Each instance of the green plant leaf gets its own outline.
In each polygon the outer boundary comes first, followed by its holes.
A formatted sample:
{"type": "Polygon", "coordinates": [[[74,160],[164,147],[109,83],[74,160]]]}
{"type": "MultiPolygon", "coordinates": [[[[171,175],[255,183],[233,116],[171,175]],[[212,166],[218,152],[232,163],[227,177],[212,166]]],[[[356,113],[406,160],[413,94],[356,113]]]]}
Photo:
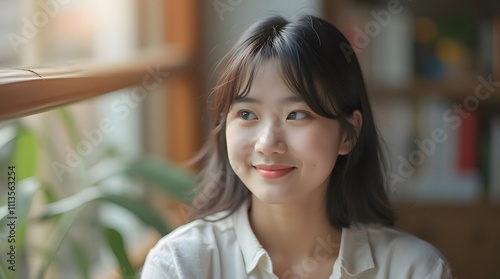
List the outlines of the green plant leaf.
{"type": "Polygon", "coordinates": [[[195,184],[194,176],[186,171],[180,168],[168,163],[156,161],[148,159],[139,160],[133,161],[126,166],[125,172],[132,177],[139,178],[150,183],[169,194],[188,204],[191,203],[193,196],[193,188],[195,184]]]}
{"type": "Polygon", "coordinates": [[[29,212],[31,205],[33,197],[38,190],[41,186],[40,182],[35,178],[30,178],[24,180],[19,183],[18,188],[17,194],[16,205],[17,214],[18,218],[25,219],[29,212]]]}
{"type": "Polygon", "coordinates": [[[18,226],[16,232],[16,238],[17,248],[19,251],[23,251],[26,244],[26,234],[28,223],[28,217],[31,207],[33,198],[36,193],[40,187],[40,183],[36,178],[32,177],[27,179],[22,180],[18,188],[16,203],[16,214],[18,222],[18,226]]]}
{"type": "Polygon", "coordinates": [[[63,121],[64,124],[66,128],[71,141],[73,147],[76,147],[78,142],[79,137],[76,126],[76,123],[69,110],[65,107],[61,107],[57,109],[57,111],[63,121]]]}
{"type": "Polygon", "coordinates": [[[86,170],[86,174],[91,185],[95,185],[106,179],[118,174],[123,174],[126,168],[126,164],[123,159],[116,159],[105,159],[100,161],[86,170]]]}
{"type": "Polygon", "coordinates": [[[115,175],[125,174],[130,177],[142,180],[149,183],[170,195],[177,198],[185,203],[190,203],[193,197],[193,188],[195,184],[195,180],[194,176],[185,170],[166,162],[163,162],[150,159],[139,159],[127,162],[119,159],[108,159],[99,162],[87,170],[87,175],[91,184],[97,184],[106,179],[115,175]]]}
{"type": "MultiPolygon", "coordinates": [[[[18,219],[25,219],[29,211],[31,204],[32,199],[36,191],[39,189],[40,185],[38,181],[34,178],[29,178],[31,179],[26,179],[22,181],[16,187],[15,194],[16,192],[16,202],[14,214],[18,219]]],[[[8,203],[1,207],[0,208],[0,220],[2,220],[9,215],[8,207],[8,203]]]]}
{"type": "Polygon", "coordinates": [[[52,239],[54,239],[51,245],[49,246],[51,250],[43,263],[40,271],[38,275],[38,279],[45,279],[45,274],[53,261],[58,250],[65,238],[72,225],[76,219],[80,211],[74,211],[63,215],[57,223],[56,223],[54,232],[57,236],[52,239]]]}
{"type": "Polygon", "coordinates": [[[0,278],[4,278],[9,279],[12,278],[7,275],[7,268],[4,264],[3,261],[4,260],[0,261],[0,278]]]}
{"type": "Polygon", "coordinates": [[[0,207],[0,221],[4,221],[2,220],[7,217],[8,213],[8,205],[6,204],[0,207]]]}
{"type": "Polygon", "coordinates": [[[122,275],[123,278],[127,278],[135,276],[135,271],[130,261],[126,251],[122,235],[116,230],[111,228],[105,228],[104,232],[107,242],[119,264],[122,275]]]}
{"type": "Polygon", "coordinates": [[[57,193],[54,190],[54,186],[51,184],[47,182],[43,182],[42,185],[41,189],[43,194],[45,198],[46,203],[52,203],[58,200],[59,200],[57,193]]]}
{"type": "Polygon", "coordinates": [[[169,230],[162,219],[148,204],[143,201],[138,199],[134,199],[123,196],[113,195],[105,195],[100,198],[106,201],[113,203],[124,208],[134,214],[140,220],[144,223],[156,229],[161,235],[165,235],[169,233],[169,230]]]}
{"type": "Polygon", "coordinates": [[[76,260],[78,267],[80,271],[80,275],[85,279],[90,279],[90,273],[89,275],[90,265],[87,254],[86,252],[82,246],[77,242],[73,240],[71,244],[72,248],[73,255],[76,260]]]}
{"type": "Polygon", "coordinates": [[[129,211],[135,215],[144,223],[154,228],[163,235],[167,234],[169,231],[163,220],[158,215],[147,203],[139,199],[133,199],[126,197],[112,194],[104,193],[96,186],[85,189],[67,198],[57,201],[46,206],[41,215],[37,219],[43,221],[74,210],[85,205],[91,201],[100,200],[111,202],[129,211]]]}
{"type": "Polygon", "coordinates": [[[26,128],[20,128],[16,141],[13,158],[13,165],[16,169],[16,181],[20,182],[21,181],[26,178],[31,177],[36,175],[37,168],[38,164],[38,151],[37,138],[34,132],[26,128]]]}
{"type": "Polygon", "coordinates": [[[99,188],[95,186],[93,186],[80,191],[73,195],[50,204],[46,206],[42,213],[37,219],[42,221],[59,215],[65,213],[69,212],[84,205],[89,202],[97,199],[102,197],[102,194],[99,188]]]}
{"type": "Polygon", "coordinates": [[[2,167],[4,162],[12,162],[12,159],[14,151],[14,146],[18,133],[20,127],[19,120],[14,120],[13,123],[0,123],[0,150],[2,151],[0,155],[0,162],[2,162],[2,167]]]}

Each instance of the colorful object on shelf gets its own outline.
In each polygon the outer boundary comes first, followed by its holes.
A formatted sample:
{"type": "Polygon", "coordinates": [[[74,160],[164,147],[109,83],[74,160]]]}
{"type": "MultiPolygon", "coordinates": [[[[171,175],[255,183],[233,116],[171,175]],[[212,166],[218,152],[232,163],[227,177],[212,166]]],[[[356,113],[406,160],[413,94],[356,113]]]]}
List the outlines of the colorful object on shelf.
{"type": "Polygon", "coordinates": [[[459,78],[463,76],[467,73],[473,71],[473,51],[476,41],[475,37],[476,29],[476,23],[468,17],[455,17],[436,20],[428,17],[418,17],[414,18],[415,61],[417,74],[433,79],[454,78],[459,78]]]}
{"type": "Polygon", "coordinates": [[[437,40],[435,48],[437,56],[447,64],[455,65],[458,64],[465,55],[465,52],[461,43],[451,38],[444,37],[437,40]]]}
{"type": "Polygon", "coordinates": [[[459,157],[458,164],[458,168],[460,173],[466,173],[477,170],[478,166],[477,164],[477,160],[479,156],[478,151],[479,122],[479,118],[476,112],[468,114],[468,117],[463,117],[460,128],[458,142],[458,153],[459,157]]]}
{"type": "Polygon", "coordinates": [[[432,43],[436,38],[437,36],[437,25],[435,21],[430,18],[426,17],[415,17],[414,22],[414,38],[417,43],[422,44],[432,43]]]}

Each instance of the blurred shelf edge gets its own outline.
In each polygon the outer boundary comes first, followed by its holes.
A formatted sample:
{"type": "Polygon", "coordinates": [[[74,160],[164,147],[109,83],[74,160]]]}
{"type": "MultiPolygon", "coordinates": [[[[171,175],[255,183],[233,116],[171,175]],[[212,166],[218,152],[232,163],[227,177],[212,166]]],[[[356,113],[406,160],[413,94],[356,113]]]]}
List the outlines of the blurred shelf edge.
{"type": "Polygon", "coordinates": [[[397,211],[402,210],[406,211],[427,209],[440,210],[449,210],[452,212],[475,210],[483,210],[495,212],[500,215],[500,200],[489,198],[487,194],[482,194],[469,199],[460,199],[462,200],[446,198],[437,199],[439,198],[431,200],[422,198],[420,199],[412,199],[408,198],[404,199],[400,199],[394,198],[390,200],[391,204],[397,211]]]}
{"type": "Polygon", "coordinates": [[[487,194],[482,194],[475,197],[467,198],[468,197],[456,198],[438,198],[420,197],[412,198],[408,197],[404,198],[391,198],[390,203],[396,211],[403,210],[420,210],[424,208],[435,210],[447,210],[449,209],[461,211],[478,210],[479,207],[482,210],[496,212],[500,218],[500,199],[496,198],[489,198],[487,194]]]}
{"type": "Polygon", "coordinates": [[[145,91],[153,90],[169,75],[187,68],[189,62],[187,56],[172,46],[164,46],[145,51],[130,61],[112,63],[87,62],[45,67],[0,69],[0,121],[22,117],[46,111],[62,106],[132,86],[142,86],[145,91]]]}
{"type": "Polygon", "coordinates": [[[438,96],[458,101],[462,101],[469,96],[473,96],[480,94],[481,97],[487,95],[483,101],[500,102],[500,86],[498,86],[499,81],[492,77],[485,75],[466,75],[465,77],[434,80],[423,78],[417,78],[410,84],[406,86],[385,86],[372,82],[367,82],[367,89],[370,97],[375,98],[417,98],[427,96],[438,96]]]}

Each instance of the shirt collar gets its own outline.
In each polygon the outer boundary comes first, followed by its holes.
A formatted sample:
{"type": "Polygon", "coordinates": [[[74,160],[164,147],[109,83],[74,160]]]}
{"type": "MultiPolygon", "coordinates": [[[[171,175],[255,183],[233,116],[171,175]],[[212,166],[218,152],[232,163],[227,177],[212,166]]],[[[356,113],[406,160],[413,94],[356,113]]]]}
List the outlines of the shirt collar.
{"type": "Polygon", "coordinates": [[[337,262],[339,262],[341,267],[351,276],[356,275],[364,271],[375,267],[372,253],[369,242],[367,227],[361,224],[359,225],[352,225],[348,228],[343,228],[342,232],[339,256],[337,262]]]}
{"type": "MultiPolygon", "coordinates": [[[[366,270],[375,267],[374,263],[368,237],[367,228],[363,225],[353,225],[348,228],[343,228],[342,232],[340,249],[338,258],[333,269],[333,274],[340,273],[340,268],[344,269],[346,273],[352,276],[356,275],[366,270]]],[[[248,215],[248,211],[251,201],[249,197],[234,213],[232,217],[235,227],[236,237],[242,251],[245,267],[248,274],[262,261],[265,269],[272,274],[272,263],[268,254],[259,242],[250,225],[248,215]]]]}
{"type": "Polygon", "coordinates": [[[262,246],[253,232],[250,225],[248,215],[248,211],[251,201],[250,197],[233,213],[233,220],[235,227],[236,237],[242,251],[246,272],[250,274],[260,261],[263,261],[264,267],[268,272],[272,273],[272,263],[270,258],[266,251],[262,246]]]}

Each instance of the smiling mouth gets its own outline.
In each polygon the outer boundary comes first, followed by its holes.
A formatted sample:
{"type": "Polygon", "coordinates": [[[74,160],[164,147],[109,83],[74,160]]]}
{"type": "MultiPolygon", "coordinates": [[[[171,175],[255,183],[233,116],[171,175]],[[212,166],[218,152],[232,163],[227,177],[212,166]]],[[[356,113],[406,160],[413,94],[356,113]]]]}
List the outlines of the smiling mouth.
{"type": "Polygon", "coordinates": [[[254,167],[258,174],[264,178],[269,179],[276,179],[285,176],[291,172],[295,169],[295,167],[283,166],[278,166],[274,165],[268,166],[262,166],[256,165],[258,166],[254,166],[254,167]]]}

